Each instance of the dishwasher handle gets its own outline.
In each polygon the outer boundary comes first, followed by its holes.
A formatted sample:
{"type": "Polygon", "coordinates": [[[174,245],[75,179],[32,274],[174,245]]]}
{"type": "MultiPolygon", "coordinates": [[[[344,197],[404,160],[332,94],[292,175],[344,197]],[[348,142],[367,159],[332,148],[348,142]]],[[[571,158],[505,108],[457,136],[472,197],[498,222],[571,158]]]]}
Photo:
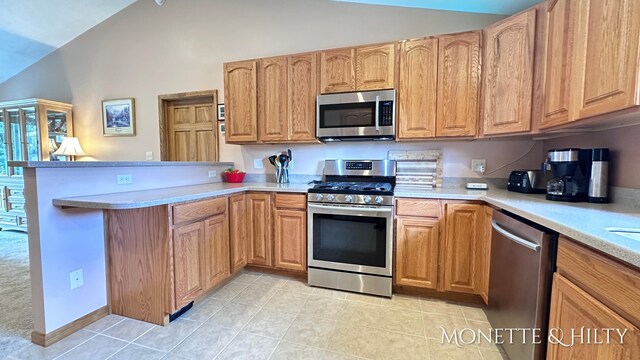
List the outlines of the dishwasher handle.
{"type": "Polygon", "coordinates": [[[540,245],[531,242],[523,238],[513,234],[509,232],[500,226],[495,220],[491,220],[492,227],[501,234],[512,241],[529,249],[538,252],[540,249],[540,245]]]}

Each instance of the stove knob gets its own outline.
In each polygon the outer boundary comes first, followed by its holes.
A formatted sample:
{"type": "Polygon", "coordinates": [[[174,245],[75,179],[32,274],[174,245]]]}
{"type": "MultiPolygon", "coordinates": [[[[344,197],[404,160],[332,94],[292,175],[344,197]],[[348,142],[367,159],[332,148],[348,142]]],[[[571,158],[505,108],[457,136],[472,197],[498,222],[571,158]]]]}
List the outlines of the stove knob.
{"type": "Polygon", "coordinates": [[[347,202],[352,202],[353,200],[353,196],[351,195],[346,195],[344,199],[347,202]]]}
{"type": "Polygon", "coordinates": [[[383,201],[384,200],[382,196],[376,196],[375,201],[377,204],[381,204],[383,201]]]}
{"type": "Polygon", "coordinates": [[[323,200],[323,196],[324,198],[323,194],[316,194],[316,200],[319,201],[323,200]]]}
{"type": "Polygon", "coordinates": [[[327,200],[332,201],[335,199],[335,196],[331,194],[330,194],[328,195],[327,196],[327,200]]]}
{"type": "Polygon", "coordinates": [[[363,201],[366,203],[370,203],[371,201],[371,197],[367,195],[363,197],[363,201]]]}

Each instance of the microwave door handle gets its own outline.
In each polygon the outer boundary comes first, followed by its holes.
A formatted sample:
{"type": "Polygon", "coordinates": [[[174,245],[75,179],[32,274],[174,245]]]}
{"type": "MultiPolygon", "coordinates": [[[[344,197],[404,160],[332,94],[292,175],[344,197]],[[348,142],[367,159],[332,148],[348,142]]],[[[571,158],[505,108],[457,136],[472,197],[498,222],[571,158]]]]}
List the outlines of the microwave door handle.
{"type": "Polygon", "coordinates": [[[379,117],[379,108],[380,96],[378,95],[376,96],[375,109],[375,128],[376,132],[380,132],[379,117]]]}

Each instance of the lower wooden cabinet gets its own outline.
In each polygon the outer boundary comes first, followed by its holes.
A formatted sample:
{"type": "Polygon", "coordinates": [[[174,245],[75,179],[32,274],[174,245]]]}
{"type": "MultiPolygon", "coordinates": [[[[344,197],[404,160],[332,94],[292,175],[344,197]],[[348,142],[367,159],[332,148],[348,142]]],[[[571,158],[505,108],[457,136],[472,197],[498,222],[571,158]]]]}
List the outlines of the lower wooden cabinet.
{"type": "Polygon", "coordinates": [[[225,280],[230,274],[229,249],[229,236],[227,214],[222,214],[204,220],[204,239],[202,260],[203,262],[205,291],[211,289],[225,280]]]}
{"type": "Polygon", "coordinates": [[[275,226],[274,247],[275,253],[274,262],[274,266],[278,268],[301,271],[306,271],[306,248],[307,244],[306,211],[302,210],[284,210],[276,209],[274,213],[275,226]]]}
{"type": "Polygon", "coordinates": [[[202,222],[195,223],[174,228],[173,233],[173,257],[175,300],[177,310],[202,294],[205,287],[203,276],[204,272],[203,262],[201,256],[203,252],[204,238],[204,227],[202,222]]]}
{"type": "Polygon", "coordinates": [[[230,272],[233,273],[243,268],[247,263],[247,249],[248,245],[247,234],[248,234],[246,206],[246,194],[237,194],[229,197],[229,246],[230,268],[230,272]]]}
{"type": "Polygon", "coordinates": [[[417,218],[399,217],[396,222],[397,226],[395,270],[395,284],[431,289],[437,289],[438,269],[438,260],[440,236],[439,235],[439,219],[423,219],[417,218]]]}
{"type": "Polygon", "coordinates": [[[480,226],[481,228],[482,234],[480,238],[480,243],[479,266],[480,271],[478,273],[478,292],[487,305],[489,301],[489,287],[490,269],[491,251],[492,229],[493,208],[484,204],[482,212],[482,222],[480,226]]]}
{"type": "Polygon", "coordinates": [[[271,193],[249,193],[247,196],[247,220],[249,249],[247,263],[252,264],[268,266],[272,266],[271,212],[271,193]]]}
{"type": "Polygon", "coordinates": [[[444,286],[445,290],[465,293],[477,293],[477,273],[479,270],[478,254],[480,254],[479,241],[481,234],[479,227],[482,211],[482,205],[474,204],[448,203],[445,206],[445,235],[444,268],[444,286]]]}

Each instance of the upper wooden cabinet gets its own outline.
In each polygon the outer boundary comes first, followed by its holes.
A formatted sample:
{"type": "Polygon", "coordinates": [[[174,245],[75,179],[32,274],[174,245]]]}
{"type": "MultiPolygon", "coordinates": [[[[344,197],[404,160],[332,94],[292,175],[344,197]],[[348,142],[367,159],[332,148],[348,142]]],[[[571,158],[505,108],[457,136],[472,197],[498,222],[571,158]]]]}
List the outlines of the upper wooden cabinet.
{"type": "Polygon", "coordinates": [[[316,141],[315,106],[319,88],[318,81],[318,53],[310,53],[293,55],[288,58],[288,96],[286,97],[288,101],[288,140],[295,141],[316,141]]]}
{"type": "Polygon", "coordinates": [[[480,31],[440,36],[438,43],[438,73],[437,96],[437,112],[436,135],[441,137],[460,136],[473,136],[477,135],[479,97],[480,91],[480,31]]]}
{"type": "Polygon", "coordinates": [[[288,74],[287,57],[277,57],[273,58],[259,59],[258,84],[259,88],[258,93],[258,140],[267,142],[271,141],[284,140],[288,139],[288,109],[287,111],[288,83],[287,76],[288,74]]]}
{"type": "Polygon", "coordinates": [[[360,47],[356,49],[356,90],[361,91],[384,89],[390,89],[394,88],[396,53],[396,43],[390,43],[388,44],[360,47]]]}
{"type": "Polygon", "coordinates": [[[341,49],[321,51],[320,74],[321,93],[333,93],[355,91],[356,87],[355,74],[355,48],[350,48],[346,49],[341,49]]]}
{"type": "Polygon", "coordinates": [[[401,45],[399,59],[399,83],[397,95],[398,106],[397,123],[397,140],[406,140],[431,138],[436,135],[436,102],[438,67],[438,38],[403,41],[401,45]]]}
{"type": "Polygon", "coordinates": [[[536,15],[536,8],[530,10],[508,18],[496,24],[484,29],[483,68],[483,103],[482,110],[484,135],[506,134],[531,131],[532,111],[533,74],[536,15]]]}
{"type": "Polygon", "coordinates": [[[233,143],[254,142],[258,140],[257,116],[257,61],[251,60],[224,64],[225,107],[226,131],[226,142],[233,143]]]}
{"type": "Polygon", "coordinates": [[[467,293],[478,293],[478,274],[481,269],[479,258],[482,254],[480,246],[482,219],[483,205],[462,203],[446,203],[445,208],[445,235],[444,268],[444,290],[467,293]]]}

